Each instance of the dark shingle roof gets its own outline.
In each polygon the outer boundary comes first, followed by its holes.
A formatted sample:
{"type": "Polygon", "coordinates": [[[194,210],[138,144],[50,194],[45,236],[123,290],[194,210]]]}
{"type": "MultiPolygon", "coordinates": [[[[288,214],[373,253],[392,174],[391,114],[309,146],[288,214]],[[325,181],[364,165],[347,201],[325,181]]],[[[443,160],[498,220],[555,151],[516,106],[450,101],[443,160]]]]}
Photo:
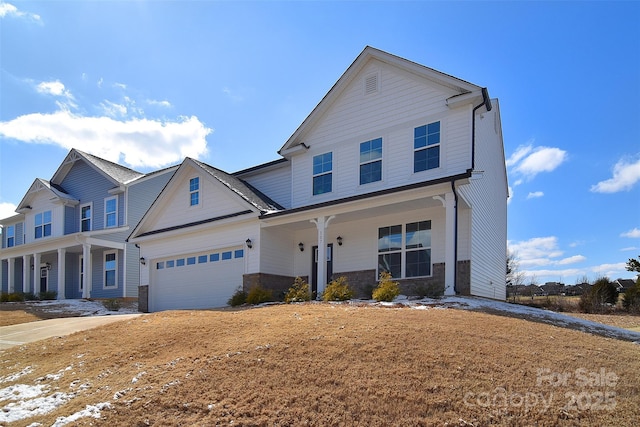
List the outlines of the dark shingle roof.
{"type": "Polygon", "coordinates": [[[190,159],[217,180],[241,197],[246,201],[264,213],[284,210],[283,207],[255,188],[246,182],[236,177],[211,166],[197,160],[190,159]]]}
{"type": "Polygon", "coordinates": [[[125,184],[133,180],[143,177],[145,174],[115,163],[76,149],[77,152],[96,167],[121,184],[125,184]]]}

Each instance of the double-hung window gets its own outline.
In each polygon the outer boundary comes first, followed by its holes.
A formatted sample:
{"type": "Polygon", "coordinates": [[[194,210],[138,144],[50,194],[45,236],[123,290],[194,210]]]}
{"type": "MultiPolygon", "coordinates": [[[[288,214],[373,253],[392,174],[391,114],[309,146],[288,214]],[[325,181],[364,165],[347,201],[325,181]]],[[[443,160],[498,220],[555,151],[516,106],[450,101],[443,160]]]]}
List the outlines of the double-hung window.
{"type": "Polygon", "coordinates": [[[360,185],[378,181],[380,181],[382,177],[382,138],[377,138],[360,144],[360,185]]]}
{"type": "Polygon", "coordinates": [[[332,152],[319,155],[313,157],[313,195],[318,195],[328,193],[332,191],[332,152]]]}
{"type": "Polygon", "coordinates": [[[440,121],[414,128],[414,172],[418,172],[433,169],[440,167],[440,144],[441,140],[440,129],[440,121]]]}
{"type": "Polygon", "coordinates": [[[45,211],[35,215],[35,224],[34,235],[35,239],[46,237],[51,235],[52,227],[52,216],[51,211],[45,211]]]}
{"type": "Polygon", "coordinates": [[[189,185],[190,199],[190,206],[194,206],[199,205],[199,177],[195,177],[195,178],[190,179],[189,185]]]}
{"type": "Polygon", "coordinates": [[[389,272],[395,278],[423,277],[431,275],[431,221],[421,221],[402,225],[397,225],[378,228],[378,274],[382,272],[389,272]]]}
{"type": "Polygon", "coordinates": [[[81,215],[80,217],[81,225],[80,231],[83,232],[91,231],[92,209],[92,204],[88,204],[80,207],[81,215]]]}
{"type": "Polygon", "coordinates": [[[117,210],[118,208],[117,197],[113,197],[105,199],[105,228],[114,227],[118,226],[117,210]]]}
{"type": "Polygon", "coordinates": [[[15,244],[15,227],[16,226],[12,225],[11,226],[7,226],[6,231],[6,247],[13,247],[15,244]]]}
{"type": "Polygon", "coordinates": [[[117,252],[105,252],[104,257],[104,288],[117,286],[117,252]]]}

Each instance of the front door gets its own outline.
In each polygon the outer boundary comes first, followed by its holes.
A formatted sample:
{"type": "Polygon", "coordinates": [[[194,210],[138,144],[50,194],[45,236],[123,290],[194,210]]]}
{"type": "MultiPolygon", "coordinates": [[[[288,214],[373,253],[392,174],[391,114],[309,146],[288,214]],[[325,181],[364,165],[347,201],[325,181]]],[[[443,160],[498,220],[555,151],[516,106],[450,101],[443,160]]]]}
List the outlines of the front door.
{"type": "Polygon", "coordinates": [[[41,267],[40,270],[40,292],[45,292],[47,291],[48,273],[48,268],[46,267],[41,267]]]}
{"type": "MultiPolygon", "coordinates": [[[[318,246],[314,246],[312,249],[312,284],[312,300],[316,299],[317,295],[318,287],[317,279],[318,271],[318,246]]],[[[327,260],[326,283],[329,283],[331,278],[332,272],[332,260],[333,244],[328,244],[327,247],[327,254],[326,252],[327,260]]]]}

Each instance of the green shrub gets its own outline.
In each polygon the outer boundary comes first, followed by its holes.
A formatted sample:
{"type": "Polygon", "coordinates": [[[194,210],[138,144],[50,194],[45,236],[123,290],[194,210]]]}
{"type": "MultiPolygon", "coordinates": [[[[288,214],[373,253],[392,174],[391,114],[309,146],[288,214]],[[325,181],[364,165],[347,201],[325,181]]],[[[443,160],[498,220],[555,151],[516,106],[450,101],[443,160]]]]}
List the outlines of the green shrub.
{"type": "Polygon", "coordinates": [[[266,289],[259,285],[258,285],[251,288],[248,293],[246,298],[246,302],[253,305],[260,304],[265,302],[269,302],[274,300],[272,290],[266,289]]]}
{"type": "Polygon", "coordinates": [[[4,292],[0,294],[0,302],[8,302],[9,300],[9,294],[4,292]]]}
{"type": "Polygon", "coordinates": [[[602,278],[597,280],[591,288],[581,296],[579,304],[580,310],[586,313],[603,313],[607,311],[616,304],[618,297],[618,293],[615,285],[607,278],[602,278]]]}
{"type": "Polygon", "coordinates": [[[24,293],[23,296],[25,301],[34,301],[42,299],[40,298],[35,294],[30,292],[28,293],[24,293]]]}
{"type": "Polygon", "coordinates": [[[19,292],[15,292],[8,295],[8,302],[24,302],[25,300],[24,294],[19,292]]]}
{"type": "Polygon", "coordinates": [[[373,290],[372,297],[377,301],[381,301],[390,302],[394,300],[400,293],[399,282],[393,281],[390,273],[385,271],[380,273],[380,278],[378,286],[373,290]]]}
{"type": "Polygon", "coordinates": [[[247,293],[242,290],[242,288],[240,288],[231,296],[227,302],[227,304],[233,307],[239,306],[245,304],[247,301],[247,293]]]}
{"type": "Polygon", "coordinates": [[[634,286],[626,290],[624,294],[623,293],[622,304],[624,309],[632,313],[640,313],[640,280],[639,278],[634,286]]]}
{"type": "Polygon", "coordinates": [[[309,301],[311,298],[309,287],[309,285],[301,278],[297,276],[293,285],[286,294],[284,299],[286,303],[309,301]]]}
{"type": "Polygon", "coordinates": [[[325,301],[345,301],[351,299],[353,296],[353,290],[349,286],[347,282],[347,277],[342,276],[334,280],[329,283],[326,288],[322,295],[322,299],[325,301]]]}
{"type": "MultiPolygon", "coordinates": [[[[55,300],[57,297],[57,292],[55,291],[43,291],[45,292],[40,292],[38,295],[38,299],[41,300],[55,300]]],[[[25,299],[29,299],[28,298],[25,294],[25,299]]]]}
{"type": "Polygon", "coordinates": [[[102,303],[105,308],[110,311],[118,311],[121,307],[121,303],[120,299],[116,298],[112,298],[104,300],[103,299],[102,303]]]}

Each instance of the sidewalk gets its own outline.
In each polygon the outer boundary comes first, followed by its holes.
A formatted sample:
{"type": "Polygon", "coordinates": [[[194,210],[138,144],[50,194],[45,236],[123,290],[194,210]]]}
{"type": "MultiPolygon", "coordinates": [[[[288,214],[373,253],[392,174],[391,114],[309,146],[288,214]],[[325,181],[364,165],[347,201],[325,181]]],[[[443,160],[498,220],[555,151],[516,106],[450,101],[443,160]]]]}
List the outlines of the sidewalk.
{"type": "Polygon", "coordinates": [[[47,338],[63,336],[115,322],[127,320],[141,316],[142,312],[135,314],[128,314],[90,317],[75,317],[51,319],[15,325],[0,327],[0,350],[2,350],[47,338]]]}

